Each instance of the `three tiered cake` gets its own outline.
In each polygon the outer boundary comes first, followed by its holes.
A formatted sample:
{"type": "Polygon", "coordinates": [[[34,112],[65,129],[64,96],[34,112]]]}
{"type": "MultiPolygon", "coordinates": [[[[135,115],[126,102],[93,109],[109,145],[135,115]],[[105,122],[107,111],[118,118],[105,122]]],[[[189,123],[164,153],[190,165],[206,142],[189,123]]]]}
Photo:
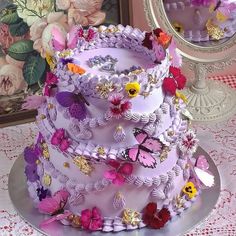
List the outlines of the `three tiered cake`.
{"type": "Polygon", "coordinates": [[[55,50],[55,54],[46,56],[52,71],[48,73],[38,112],[37,121],[40,132],[35,145],[26,148],[24,153],[26,164],[25,171],[30,195],[40,212],[51,215],[41,226],[57,220],[63,223],[86,230],[101,230],[106,232],[136,229],[144,227],[161,228],[173,217],[189,207],[199,193],[201,185],[194,170],[196,160],[191,157],[196,150],[198,141],[193,131],[188,127],[190,115],[185,108],[185,97],[179,91],[184,87],[186,80],[177,67],[180,63],[179,55],[175,51],[174,44],[171,37],[159,29],[146,33],[130,26],[114,26],[84,29],[76,25],[66,36],[55,26],[52,30],[53,36],[48,45],[55,50]]]}

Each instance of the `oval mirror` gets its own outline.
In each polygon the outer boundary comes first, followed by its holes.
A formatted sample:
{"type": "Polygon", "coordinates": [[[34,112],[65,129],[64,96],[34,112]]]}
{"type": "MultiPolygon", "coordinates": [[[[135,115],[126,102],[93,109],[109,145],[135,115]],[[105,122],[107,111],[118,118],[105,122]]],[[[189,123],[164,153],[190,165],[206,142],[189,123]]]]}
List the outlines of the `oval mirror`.
{"type": "Polygon", "coordinates": [[[143,0],[146,14],[149,25],[153,28],[161,28],[173,36],[178,48],[189,68],[194,71],[195,77],[194,83],[184,90],[184,92],[188,99],[188,108],[196,121],[206,121],[226,118],[235,112],[236,104],[236,93],[225,84],[211,80],[206,80],[206,75],[216,70],[220,70],[236,61],[236,0],[147,0],[143,0]]]}

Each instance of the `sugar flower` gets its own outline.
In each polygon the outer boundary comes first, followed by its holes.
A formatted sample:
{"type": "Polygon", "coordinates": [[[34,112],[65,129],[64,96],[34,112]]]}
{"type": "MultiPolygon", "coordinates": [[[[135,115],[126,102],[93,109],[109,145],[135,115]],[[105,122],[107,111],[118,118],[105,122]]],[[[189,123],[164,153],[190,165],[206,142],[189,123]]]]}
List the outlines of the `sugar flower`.
{"type": "Polygon", "coordinates": [[[190,129],[187,132],[182,135],[178,144],[178,146],[180,150],[183,154],[190,154],[190,155],[196,152],[198,145],[199,140],[196,137],[196,135],[194,131],[190,129]]]}
{"type": "Polygon", "coordinates": [[[51,96],[52,94],[52,90],[55,86],[56,88],[56,84],[58,83],[58,78],[51,72],[47,72],[46,80],[45,83],[44,92],[44,96],[51,96]]]}
{"type": "Polygon", "coordinates": [[[49,193],[48,189],[44,189],[44,187],[42,186],[36,189],[38,198],[39,198],[39,201],[41,201],[47,197],[49,193]]]}
{"type": "Polygon", "coordinates": [[[118,185],[123,185],[125,182],[125,177],[131,175],[133,170],[133,168],[132,164],[127,162],[123,163],[117,162],[119,161],[111,160],[108,162],[108,166],[109,165],[116,169],[106,171],[103,176],[109,180],[111,180],[113,184],[118,185]]]}
{"type": "Polygon", "coordinates": [[[182,190],[184,194],[188,196],[189,199],[191,199],[195,197],[197,193],[197,188],[196,190],[195,186],[193,182],[188,182],[183,188],[182,190]]]}
{"type": "Polygon", "coordinates": [[[183,89],[186,83],[186,77],[181,73],[180,69],[172,66],[169,69],[169,73],[168,77],[165,77],[163,81],[162,87],[165,93],[169,94],[170,95],[174,96],[178,88],[179,90],[183,89]]]}
{"type": "Polygon", "coordinates": [[[108,97],[108,101],[109,101],[111,105],[110,106],[110,110],[111,116],[117,119],[121,118],[125,113],[126,112],[131,109],[132,104],[131,103],[129,100],[124,98],[123,94],[119,93],[113,93],[108,97]]]}
{"type": "Polygon", "coordinates": [[[140,213],[131,209],[126,209],[123,211],[123,215],[122,220],[124,224],[125,222],[125,224],[134,226],[138,225],[141,221],[141,217],[140,213]]]}
{"type": "Polygon", "coordinates": [[[38,149],[35,149],[31,147],[26,147],[24,151],[24,158],[26,163],[25,172],[26,176],[28,181],[33,182],[37,181],[39,178],[38,174],[37,173],[37,169],[38,153],[38,149]]]}
{"type": "Polygon", "coordinates": [[[81,213],[81,225],[83,228],[84,229],[94,231],[98,230],[102,227],[103,223],[103,220],[100,211],[97,207],[94,207],[92,210],[88,209],[83,210],[81,213]]]}
{"type": "Polygon", "coordinates": [[[150,228],[159,229],[165,226],[165,225],[170,219],[171,218],[169,210],[166,208],[162,208],[159,212],[157,209],[157,204],[152,202],[145,207],[143,215],[143,221],[146,225],[150,227],[150,228]]]}
{"type": "Polygon", "coordinates": [[[132,97],[136,97],[139,93],[141,88],[140,84],[137,82],[130,82],[132,83],[127,83],[125,87],[125,89],[128,94],[128,96],[132,98],[132,97]]]}

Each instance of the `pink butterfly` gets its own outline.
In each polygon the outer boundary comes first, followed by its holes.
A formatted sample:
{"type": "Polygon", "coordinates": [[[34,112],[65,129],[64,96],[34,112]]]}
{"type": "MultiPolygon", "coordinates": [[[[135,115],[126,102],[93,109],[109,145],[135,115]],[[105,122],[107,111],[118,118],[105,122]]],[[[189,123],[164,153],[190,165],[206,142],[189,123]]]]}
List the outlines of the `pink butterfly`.
{"type": "Polygon", "coordinates": [[[59,30],[58,28],[54,27],[52,30],[52,36],[53,34],[52,42],[53,48],[58,51],[62,51],[66,49],[74,49],[77,45],[78,41],[80,38],[84,38],[86,41],[90,41],[94,39],[96,35],[96,32],[92,29],[91,28],[86,31],[85,32],[81,26],[73,26],[69,32],[67,36],[63,35],[59,30]]]}
{"type": "Polygon", "coordinates": [[[133,131],[135,137],[139,144],[131,148],[125,150],[124,154],[123,152],[123,157],[131,159],[134,162],[138,160],[140,164],[144,166],[145,167],[151,168],[155,168],[156,164],[155,158],[150,154],[159,152],[162,148],[162,145],[159,139],[150,137],[148,135],[146,132],[136,127],[133,131]]]}
{"type": "Polygon", "coordinates": [[[105,172],[104,175],[104,177],[112,181],[112,183],[116,185],[120,185],[124,184],[125,180],[125,177],[132,174],[133,168],[132,164],[130,163],[124,162],[126,163],[121,163],[117,161],[113,160],[110,160],[107,164],[111,166],[116,169],[112,170],[110,170],[105,172]]]}
{"type": "Polygon", "coordinates": [[[202,185],[206,187],[212,187],[214,184],[214,175],[208,170],[209,168],[209,164],[205,156],[204,155],[200,155],[197,159],[195,165],[193,169],[194,171],[195,178],[197,182],[196,185],[199,187],[203,186],[202,185]]]}
{"type": "Polygon", "coordinates": [[[63,129],[60,129],[56,130],[51,139],[51,144],[57,146],[58,146],[61,151],[66,151],[68,148],[70,144],[70,141],[65,136],[65,130],[63,129]]]}
{"type": "Polygon", "coordinates": [[[67,219],[68,216],[72,214],[70,211],[64,210],[64,208],[67,202],[69,195],[69,193],[68,192],[64,190],[61,190],[57,192],[51,197],[48,197],[39,202],[38,207],[39,211],[43,213],[51,215],[52,217],[48,219],[41,222],[40,227],[42,227],[55,221],[58,221],[67,219]]]}

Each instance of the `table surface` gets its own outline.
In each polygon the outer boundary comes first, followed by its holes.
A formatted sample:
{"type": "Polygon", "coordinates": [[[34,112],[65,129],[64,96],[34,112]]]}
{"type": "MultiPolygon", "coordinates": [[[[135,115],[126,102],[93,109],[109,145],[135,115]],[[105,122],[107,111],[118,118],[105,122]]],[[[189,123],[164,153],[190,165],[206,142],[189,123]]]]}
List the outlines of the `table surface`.
{"type": "MultiPolygon", "coordinates": [[[[220,198],[217,204],[210,215],[199,225],[184,236],[201,236],[205,235],[214,236],[236,236],[236,114],[227,121],[208,124],[196,124],[192,126],[197,130],[200,146],[208,152],[218,168],[220,173],[222,185],[221,189],[220,198]]],[[[27,145],[31,145],[38,131],[36,125],[34,123],[26,124],[0,129],[0,236],[25,236],[32,235],[37,236],[42,235],[21,219],[14,209],[8,194],[8,178],[10,170],[14,162],[23,151],[27,145]]],[[[228,77],[218,77],[217,79],[226,83],[230,86],[236,88],[236,77],[226,76],[228,77]]]]}

